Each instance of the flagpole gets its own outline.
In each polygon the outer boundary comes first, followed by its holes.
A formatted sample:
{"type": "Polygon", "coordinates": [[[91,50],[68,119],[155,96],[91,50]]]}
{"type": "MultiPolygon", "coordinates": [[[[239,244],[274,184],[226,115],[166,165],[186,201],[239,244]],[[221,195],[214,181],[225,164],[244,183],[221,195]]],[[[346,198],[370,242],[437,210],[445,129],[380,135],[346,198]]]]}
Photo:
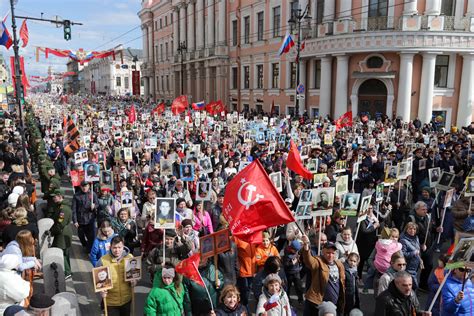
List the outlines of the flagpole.
{"type": "Polygon", "coordinates": [[[19,53],[19,49],[17,37],[16,32],[16,20],[14,10],[14,0],[10,0],[11,13],[12,17],[13,46],[14,54],[14,72],[15,80],[16,100],[18,107],[20,123],[20,132],[22,143],[23,165],[25,174],[28,172],[27,165],[26,142],[25,135],[25,130],[23,117],[22,110],[21,99],[24,95],[23,88],[24,88],[21,83],[20,62],[19,53]]]}

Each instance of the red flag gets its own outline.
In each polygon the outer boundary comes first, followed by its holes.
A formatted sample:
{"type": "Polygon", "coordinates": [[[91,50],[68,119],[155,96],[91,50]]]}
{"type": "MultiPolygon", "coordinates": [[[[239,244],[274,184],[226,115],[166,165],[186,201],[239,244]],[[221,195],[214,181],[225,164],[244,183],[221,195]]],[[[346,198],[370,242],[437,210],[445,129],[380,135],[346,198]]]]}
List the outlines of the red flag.
{"type": "Polygon", "coordinates": [[[352,111],[348,111],[339,118],[336,122],[336,131],[337,131],[344,127],[348,126],[352,126],[352,111]]]}
{"type": "Polygon", "coordinates": [[[159,114],[160,116],[165,110],[165,104],[162,102],[156,106],[152,111],[151,114],[153,115],[155,112],[159,114]]]}
{"type": "Polygon", "coordinates": [[[23,42],[23,43],[22,47],[26,47],[28,43],[29,37],[28,28],[26,23],[26,19],[24,20],[23,20],[19,33],[20,38],[23,42]]]}
{"type": "Polygon", "coordinates": [[[290,141],[290,151],[289,151],[287,160],[286,164],[288,168],[289,169],[300,175],[304,178],[309,180],[313,179],[313,177],[312,173],[305,168],[302,163],[300,154],[295,143],[291,139],[290,141]]]}
{"type": "Polygon", "coordinates": [[[212,102],[206,105],[206,111],[212,115],[215,115],[225,111],[225,107],[221,100],[217,100],[219,101],[212,102]]]}
{"type": "Polygon", "coordinates": [[[171,107],[171,110],[173,114],[177,115],[185,111],[186,109],[189,105],[187,97],[188,96],[182,95],[173,100],[171,107]]]}
{"type": "Polygon", "coordinates": [[[130,109],[128,116],[128,121],[131,125],[132,124],[136,121],[136,112],[134,104],[133,104],[130,109]]]}
{"type": "Polygon", "coordinates": [[[228,222],[233,235],[247,242],[253,242],[261,236],[261,232],[265,229],[271,227],[289,223],[295,221],[290,211],[265,171],[259,160],[256,160],[246,167],[233,178],[228,184],[226,188],[224,199],[223,213],[228,222]]]}
{"type": "Polygon", "coordinates": [[[198,270],[198,268],[200,260],[200,253],[197,253],[182,261],[176,266],[175,271],[180,274],[202,286],[205,287],[205,285],[202,279],[198,270]]]}

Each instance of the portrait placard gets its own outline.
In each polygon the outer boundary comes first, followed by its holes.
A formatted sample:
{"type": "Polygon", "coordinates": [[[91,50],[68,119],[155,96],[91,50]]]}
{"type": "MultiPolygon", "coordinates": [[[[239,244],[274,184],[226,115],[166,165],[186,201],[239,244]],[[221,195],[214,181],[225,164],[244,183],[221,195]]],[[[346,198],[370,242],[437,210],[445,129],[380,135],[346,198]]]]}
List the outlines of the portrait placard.
{"type": "Polygon", "coordinates": [[[84,164],[85,177],[85,181],[88,182],[99,182],[100,180],[100,168],[99,164],[95,163],[88,163],[84,164]]]}
{"type": "Polygon", "coordinates": [[[194,181],[194,165],[192,164],[180,164],[180,179],[184,181],[194,181]]]}
{"type": "Polygon", "coordinates": [[[156,204],[154,218],[154,229],[175,229],[175,209],[176,199],[172,198],[156,198],[156,204]]]}
{"type": "Polygon", "coordinates": [[[172,174],[172,160],[168,159],[160,159],[160,171],[161,175],[168,176],[172,174]]]}
{"type": "Polygon", "coordinates": [[[370,204],[372,197],[373,196],[369,195],[362,198],[361,204],[358,215],[357,221],[358,223],[364,221],[367,217],[370,204]]]}
{"type": "Polygon", "coordinates": [[[131,191],[121,191],[120,194],[121,207],[124,208],[133,207],[133,192],[131,191]]]}
{"type": "Polygon", "coordinates": [[[87,161],[88,161],[87,151],[78,151],[74,153],[74,159],[76,164],[81,164],[87,161]]]}
{"type": "Polygon", "coordinates": [[[447,191],[450,189],[452,183],[455,178],[455,174],[443,171],[441,174],[440,179],[436,185],[436,188],[440,190],[447,191]]]}
{"type": "Polygon", "coordinates": [[[474,177],[472,176],[470,176],[466,178],[466,182],[465,183],[466,185],[464,193],[464,196],[469,197],[474,196],[474,177]]]}
{"type": "Polygon", "coordinates": [[[202,237],[200,237],[200,247],[201,259],[212,257],[215,255],[215,247],[214,238],[213,234],[209,235],[206,235],[202,237]]]}
{"type": "Polygon", "coordinates": [[[100,175],[100,186],[103,188],[107,188],[111,190],[115,189],[114,188],[114,179],[113,174],[111,170],[101,170],[100,175]]]}
{"type": "Polygon", "coordinates": [[[282,176],[281,172],[273,172],[275,173],[271,173],[269,176],[270,179],[276,188],[278,192],[282,192],[283,187],[282,184],[282,176]]]}
{"type": "Polygon", "coordinates": [[[333,207],[334,203],[334,196],[335,188],[333,187],[327,187],[323,188],[318,188],[313,190],[313,208],[317,209],[318,210],[330,209],[333,207]]]}
{"type": "Polygon", "coordinates": [[[124,161],[129,162],[131,162],[133,159],[133,155],[132,148],[130,147],[125,147],[123,148],[124,156],[124,161]]]}
{"type": "Polygon", "coordinates": [[[126,258],[125,261],[125,281],[141,280],[142,276],[142,256],[137,256],[139,257],[126,258]]]}
{"type": "Polygon", "coordinates": [[[222,253],[227,251],[231,249],[231,245],[229,237],[230,236],[229,229],[224,229],[214,233],[215,253],[216,254],[222,253]]]}
{"type": "Polygon", "coordinates": [[[344,175],[339,177],[336,183],[336,196],[340,196],[348,192],[348,175],[344,175]]]}
{"type": "Polygon", "coordinates": [[[359,203],[360,195],[359,193],[347,193],[343,196],[341,212],[342,215],[351,216],[356,216],[357,214],[358,207],[359,203]]]}
{"type": "Polygon", "coordinates": [[[197,201],[210,201],[211,199],[211,183],[209,182],[197,182],[196,187],[197,185],[196,200],[197,201]]]}
{"type": "Polygon", "coordinates": [[[100,292],[108,290],[113,288],[112,280],[110,272],[110,268],[107,266],[103,266],[95,268],[94,269],[93,267],[92,272],[94,287],[94,291],[96,292],[100,292]]]}
{"type": "Polygon", "coordinates": [[[441,168],[438,167],[434,168],[428,169],[429,181],[431,189],[432,188],[436,187],[440,179],[440,169],[441,168]]]}

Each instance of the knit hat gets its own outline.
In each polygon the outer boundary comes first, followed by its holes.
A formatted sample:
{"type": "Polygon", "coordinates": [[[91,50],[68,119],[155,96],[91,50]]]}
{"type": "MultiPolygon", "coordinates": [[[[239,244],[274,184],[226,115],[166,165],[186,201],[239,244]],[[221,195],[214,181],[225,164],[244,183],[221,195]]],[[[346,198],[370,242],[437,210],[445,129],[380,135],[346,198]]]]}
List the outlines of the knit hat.
{"type": "Polygon", "coordinates": [[[362,316],[364,315],[362,311],[360,309],[356,308],[355,308],[351,310],[349,314],[349,316],[362,316]]]}
{"type": "Polygon", "coordinates": [[[282,282],[282,281],[278,274],[275,274],[274,273],[267,275],[267,276],[263,281],[263,285],[266,287],[269,283],[273,282],[277,282],[281,284],[282,282]]]}
{"type": "Polygon", "coordinates": [[[176,237],[177,235],[174,229],[166,229],[165,232],[165,237],[176,237]]]}
{"type": "Polygon", "coordinates": [[[11,193],[8,197],[8,203],[10,207],[16,207],[18,198],[19,198],[19,195],[15,193],[11,193]]]}
{"type": "Polygon", "coordinates": [[[30,307],[36,309],[46,309],[54,305],[55,301],[49,296],[44,294],[33,294],[33,295],[30,300],[30,307]]]}
{"type": "Polygon", "coordinates": [[[164,278],[166,277],[170,278],[174,278],[175,276],[175,272],[174,268],[163,268],[162,271],[162,277],[164,278]]]}
{"type": "Polygon", "coordinates": [[[290,247],[297,251],[301,250],[302,246],[300,241],[295,239],[296,240],[294,240],[290,243],[290,247]]]}
{"type": "Polygon", "coordinates": [[[332,315],[336,316],[337,314],[337,307],[331,302],[327,301],[323,301],[319,306],[318,308],[319,312],[318,314],[319,316],[332,315]]]}
{"type": "Polygon", "coordinates": [[[181,223],[183,228],[189,225],[192,226],[192,220],[190,219],[184,219],[181,223]]]}

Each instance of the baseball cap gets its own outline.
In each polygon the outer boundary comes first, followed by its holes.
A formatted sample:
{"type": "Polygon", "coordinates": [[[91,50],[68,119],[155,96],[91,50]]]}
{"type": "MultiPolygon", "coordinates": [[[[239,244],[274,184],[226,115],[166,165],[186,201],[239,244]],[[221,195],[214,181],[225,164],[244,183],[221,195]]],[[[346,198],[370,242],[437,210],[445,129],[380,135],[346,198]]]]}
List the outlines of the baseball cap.
{"type": "Polygon", "coordinates": [[[329,249],[333,248],[331,249],[337,250],[337,248],[335,244],[335,243],[329,241],[323,245],[323,249],[329,249]]]}

